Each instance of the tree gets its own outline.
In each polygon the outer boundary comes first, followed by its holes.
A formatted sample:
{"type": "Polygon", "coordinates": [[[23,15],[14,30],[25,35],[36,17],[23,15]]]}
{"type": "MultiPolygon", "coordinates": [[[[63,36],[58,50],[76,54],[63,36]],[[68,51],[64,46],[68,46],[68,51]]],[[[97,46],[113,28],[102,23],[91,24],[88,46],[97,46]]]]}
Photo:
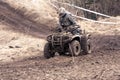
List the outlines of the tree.
{"type": "MultiPolygon", "coordinates": [[[[119,10],[120,6],[120,3],[119,5],[120,1],[120,0],[57,0],[60,1],[65,2],[76,5],[77,6],[78,6],[88,9],[92,10],[105,14],[109,15],[114,16],[120,15],[120,8],[119,10]]],[[[87,18],[96,19],[97,18],[96,14],[91,13],[84,11],[83,12],[84,16],[87,18]]],[[[71,7],[70,7],[66,7],[69,8],[70,11],[71,7]]],[[[81,12],[83,11],[78,11],[81,12]]]]}

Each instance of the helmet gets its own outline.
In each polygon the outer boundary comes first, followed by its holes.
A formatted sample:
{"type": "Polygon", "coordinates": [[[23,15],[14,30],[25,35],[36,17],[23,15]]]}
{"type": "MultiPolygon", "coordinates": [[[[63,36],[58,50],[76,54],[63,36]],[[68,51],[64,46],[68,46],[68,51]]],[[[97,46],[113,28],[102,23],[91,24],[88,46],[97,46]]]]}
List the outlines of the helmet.
{"type": "Polygon", "coordinates": [[[59,10],[59,14],[64,13],[66,12],[65,8],[61,7],[59,10]]]}

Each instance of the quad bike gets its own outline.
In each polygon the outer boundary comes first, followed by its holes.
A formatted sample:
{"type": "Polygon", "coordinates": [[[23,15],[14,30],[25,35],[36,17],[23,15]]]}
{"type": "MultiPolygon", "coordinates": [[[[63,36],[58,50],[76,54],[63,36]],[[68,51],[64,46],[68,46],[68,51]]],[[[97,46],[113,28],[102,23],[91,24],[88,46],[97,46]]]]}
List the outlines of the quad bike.
{"type": "Polygon", "coordinates": [[[87,55],[85,54],[91,53],[91,46],[90,39],[90,35],[85,33],[86,32],[79,34],[74,34],[68,31],[63,31],[61,32],[56,32],[52,34],[47,37],[47,43],[45,44],[44,51],[44,56],[47,60],[48,59],[55,56],[55,53],[58,52],[60,56],[61,55],[66,55],[67,52],[67,55],[74,56],[83,55],[87,55]]]}

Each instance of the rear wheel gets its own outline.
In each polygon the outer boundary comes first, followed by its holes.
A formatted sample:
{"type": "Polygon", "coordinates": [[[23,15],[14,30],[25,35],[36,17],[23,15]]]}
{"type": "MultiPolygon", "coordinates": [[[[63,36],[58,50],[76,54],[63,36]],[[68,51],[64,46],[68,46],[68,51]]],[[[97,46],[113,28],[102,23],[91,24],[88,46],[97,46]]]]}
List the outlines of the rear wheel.
{"type": "Polygon", "coordinates": [[[69,44],[70,55],[74,56],[78,56],[80,54],[81,50],[80,42],[76,40],[74,40],[70,43],[72,44],[69,44]]]}
{"type": "Polygon", "coordinates": [[[51,47],[49,43],[46,43],[44,49],[44,56],[47,60],[48,59],[55,56],[55,54],[56,53],[52,52],[51,47]]]}
{"type": "Polygon", "coordinates": [[[83,36],[81,40],[81,46],[83,51],[83,55],[85,55],[91,53],[91,46],[90,39],[89,39],[85,36],[83,36]]]}

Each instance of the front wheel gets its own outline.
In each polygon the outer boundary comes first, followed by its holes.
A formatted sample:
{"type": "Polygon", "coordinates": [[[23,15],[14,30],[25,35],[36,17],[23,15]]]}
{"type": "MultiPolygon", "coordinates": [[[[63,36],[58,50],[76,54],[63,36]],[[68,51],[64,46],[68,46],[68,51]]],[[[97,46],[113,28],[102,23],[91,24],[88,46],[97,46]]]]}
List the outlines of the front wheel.
{"type": "Polygon", "coordinates": [[[44,56],[47,60],[48,59],[55,56],[55,54],[56,53],[52,52],[51,47],[49,43],[46,43],[44,49],[44,56]]]}
{"type": "Polygon", "coordinates": [[[69,45],[69,47],[70,55],[74,56],[78,56],[80,54],[81,50],[80,42],[76,40],[73,40],[69,45]]]}

